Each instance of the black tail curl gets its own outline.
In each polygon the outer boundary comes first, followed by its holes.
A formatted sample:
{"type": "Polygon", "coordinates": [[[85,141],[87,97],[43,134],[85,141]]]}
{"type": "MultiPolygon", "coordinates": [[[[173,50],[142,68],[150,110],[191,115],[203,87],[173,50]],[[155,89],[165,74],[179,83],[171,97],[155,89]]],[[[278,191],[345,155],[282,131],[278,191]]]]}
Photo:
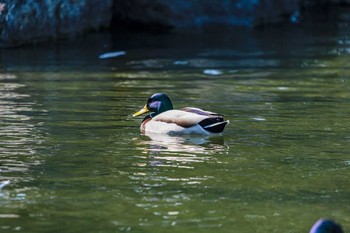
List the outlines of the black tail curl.
{"type": "Polygon", "coordinates": [[[211,117],[213,118],[209,118],[205,119],[198,123],[202,128],[211,133],[219,133],[223,132],[223,131],[225,127],[229,122],[230,121],[223,121],[223,118],[221,117],[211,117]]]}

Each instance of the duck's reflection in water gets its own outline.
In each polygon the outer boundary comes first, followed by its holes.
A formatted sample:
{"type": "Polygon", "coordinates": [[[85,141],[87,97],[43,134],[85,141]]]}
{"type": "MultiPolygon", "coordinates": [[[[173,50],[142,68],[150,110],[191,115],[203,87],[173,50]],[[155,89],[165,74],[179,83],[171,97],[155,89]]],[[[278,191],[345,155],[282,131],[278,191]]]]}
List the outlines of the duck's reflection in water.
{"type": "Polygon", "coordinates": [[[201,162],[216,159],[213,155],[227,153],[229,147],[225,145],[224,136],[200,136],[196,135],[176,136],[171,136],[163,134],[145,134],[138,140],[138,144],[143,147],[143,153],[147,154],[150,159],[149,165],[154,166],[172,166],[189,168],[190,164],[196,162],[201,162]]]}
{"type": "Polygon", "coordinates": [[[212,137],[194,136],[170,136],[162,134],[147,134],[137,138],[134,142],[141,154],[136,155],[134,171],[129,177],[131,181],[129,186],[133,187],[134,192],[142,197],[137,201],[136,206],[148,212],[152,212],[157,220],[146,222],[151,226],[159,226],[159,221],[166,226],[171,226],[176,223],[193,222],[193,224],[208,223],[208,219],[190,218],[186,219],[182,218],[192,211],[187,206],[188,203],[191,207],[192,200],[200,197],[210,185],[210,180],[215,179],[215,168],[220,161],[220,154],[224,154],[228,153],[228,147],[225,145],[223,136],[212,137]]]}

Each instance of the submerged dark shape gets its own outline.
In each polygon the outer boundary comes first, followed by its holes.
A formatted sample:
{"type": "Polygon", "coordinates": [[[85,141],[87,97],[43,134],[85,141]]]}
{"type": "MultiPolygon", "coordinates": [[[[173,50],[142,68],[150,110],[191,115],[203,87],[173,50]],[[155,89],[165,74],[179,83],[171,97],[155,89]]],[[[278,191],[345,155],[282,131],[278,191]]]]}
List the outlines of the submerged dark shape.
{"type": "Polygon", "coordinates": [[[343,233],[343,229],[342,229],[341,225],[331,220],[327,219],[320,219],[314,224],[310,231],[310,233],[343,233]]]}
{"type": "Polygon", "coordinates": [[[222,133],[225,127],[229,122],[224,120],[224,117],[220,114],[203,110],[198,108],[188,107],[182,109],[176,110],[173,109],[173,105],[169,97],[163,93],[156,93],[149,98],[145,106],[139,111],[132,116],[138,116],[150,112],[150,114],[145,117],[141,124],[140,128],[141,132],[148,133],[178,134],[199,134],[206,135],[222,133]]]}

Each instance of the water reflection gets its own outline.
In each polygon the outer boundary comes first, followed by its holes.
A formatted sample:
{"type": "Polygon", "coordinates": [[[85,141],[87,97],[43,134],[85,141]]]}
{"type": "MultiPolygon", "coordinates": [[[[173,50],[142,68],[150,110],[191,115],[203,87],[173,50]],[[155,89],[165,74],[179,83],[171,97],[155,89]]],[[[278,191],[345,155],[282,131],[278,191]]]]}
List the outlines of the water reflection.
{"type": "Polygon", "coordinates": [[[189,135],[185,136],[172,136],[161,134],[145,134],[135,140],[137,147],[142,150],[135,163],[136,172],[129,176],[134,192],[142,196],[135,204],[136,207],[152,214],[146,222],[140,220],[139,225],[148,227],[157,226],[165,227],[174,226],[178,224],[200,224],[204,223],[208,224],[212,223],[217,227],[215,218],[213,221],[206,219],[206,215],[202,218],[183,217],[192,211],[186,206],[195,199],[200,198],[206,191],[207,184],[216,178],[210,171],[204,168],[213,164],[220,163],[217,158],[219,154],[227,154],[229,148],[225,143],[223,136],[206,137],[189,135]]]}
{"type": "Polygon", "coordinates": [[[228,153],[228,148],[225,144],[223,136],[214,136],[208,137],[188,135],[186,136],[171,136],[163,134],[144,134],[137,142],[138,146],[143,146],[143,153],[147,154],[151,160],[149,165],[154,166],[173,166],[185,168],[192,168],[191,163],[203,162],[210,160],[215,160],[215,157],[210,156],[219,153],[228,153]]]}
{"type": "Polygon", "coordinates": [[[40,144],[42,140],[38,135],[36,125],[32,123],[32,117],[31,117],[35,103],[27,100],[29,100],[31,95],[20,93],[18,90],[26,86],[17,82],[16,83],[17,76],[10,74],[0,74],[0,145],[0,181],[9,180],[15,180],[20,179],[29,180],[32,178],[19,174],[27,171],[30,166],[39,164],[40,162],[36,157],[36,145],[40,144]]]}
{"type": "Polygon", "coordinates": [[[148,145],[147,151],[151,154],[170,153],[172,152],[181,153],[210,154],[214,154],[218,152],[222,152],[227,151],[228,148],[225,144],[223,136],[199,136],[195,135],[177,136],[172,136],[164,134],[154,134],[148,133],[143,135],[142,139],[146,139],[142,141],[141,140],[140,144],[148,145]]]}

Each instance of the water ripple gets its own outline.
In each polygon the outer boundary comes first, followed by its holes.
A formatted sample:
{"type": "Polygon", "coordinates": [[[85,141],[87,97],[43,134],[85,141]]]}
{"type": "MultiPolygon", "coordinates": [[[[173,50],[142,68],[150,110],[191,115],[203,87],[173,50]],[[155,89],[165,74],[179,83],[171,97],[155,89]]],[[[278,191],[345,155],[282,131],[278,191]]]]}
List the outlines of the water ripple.
{"type": "Polygon", "coordinates": [[[33,165],[40,164],[39,160],[35,158],[37,151],[36,145],[42,143],[42,139],[37,131],[37,127],[32,121],[32,112],[34,112],[35,102],[30,100],[30,95],[19,92],[25,87],[25,85],[16,83],[16,76],[11,74],[0,74],[0,174],[7,179],[18,179],[23,176],[17,173],[24,173],[33,165]]]}

